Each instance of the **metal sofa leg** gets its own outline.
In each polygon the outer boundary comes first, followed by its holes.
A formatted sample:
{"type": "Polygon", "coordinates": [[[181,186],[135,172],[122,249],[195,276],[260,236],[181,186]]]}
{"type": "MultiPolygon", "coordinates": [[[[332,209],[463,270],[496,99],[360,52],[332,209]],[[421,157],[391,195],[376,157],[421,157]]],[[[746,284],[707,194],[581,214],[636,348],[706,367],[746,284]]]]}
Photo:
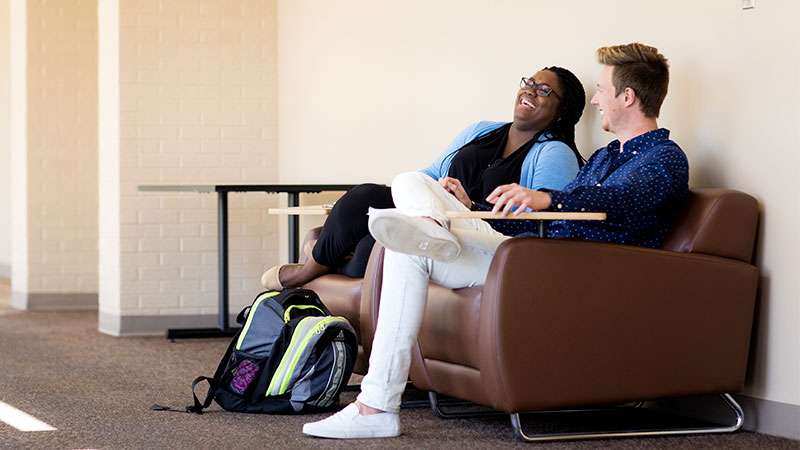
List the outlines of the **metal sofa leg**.
{"type": "Polygon", "coordinates": [[[405,388],[400,408],[403,409],[415,409],[426,408],[430,405],[426,395],[427,391],[420,390],[414,386],[412,382],[408,382],[405,388]]]}
{"type": "Polygon", "coordinates": [[[482,417],[503,415],[503,412],[485,408],[481,410],[451,410],[447,411],[443,409],[445,407],[450,408],[454,408],[472,406],[479,406],[472,402],[455,399],[439,399],[437,392],[430,391],[428,394],[430,406],[434,414],[439,417],[445,419],[461,418],[482,417]]]}
{"type": "MultiPolygon", "coordinates": [[[[465,418],[488,417],[501,415],[505,415],[506,413],[478,405],[472,402],[452,398],[440,399],[437,392],[428,391],[429,403],[434,414],[439,417],[445,419],[465,418]],[[471,409],[463,409],[466,407],[471,407],[471,409]]],[[[579,412],[602,411],[619,408],[620,407],[609,407],[607,408],[597,408],[574,410],[579,412]]],[[[645,402],[636,402],[629,405],[633,408],[640,408],[645,402]]],[[[563,413],[568,411],[559,411],[563,413]]]]}
{"type": "Polygon", "coordinates": [[[730,433],[738,430],[743,426],[744,416],[741,407],[728,393],[720,394],[725,404],[735,415],[735,423],[728,426],[711,426],[707,427],[663,429],[653,430],[601,431],[582,433],[551,433],[532,435],[526,435],[522,428],[519,412],[510,415],[514,435],[517,439],[527,442],[538,442],[585,439],[628,437],[658,436],[675,435],[717,433],[730,433]]]}

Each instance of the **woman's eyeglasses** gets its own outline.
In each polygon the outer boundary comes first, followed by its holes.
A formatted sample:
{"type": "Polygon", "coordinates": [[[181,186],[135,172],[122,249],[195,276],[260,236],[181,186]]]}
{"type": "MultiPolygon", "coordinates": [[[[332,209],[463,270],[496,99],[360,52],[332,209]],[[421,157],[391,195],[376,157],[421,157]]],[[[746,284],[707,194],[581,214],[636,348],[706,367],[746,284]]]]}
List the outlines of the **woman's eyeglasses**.
{"type": "Polygon", "coordinates": [[[522,77],[520,83],[520,88],[531,90],[535,92],[539,96],[543,97],[547,97],[553,94],[557,97],[561,98],[549,85],[542,83],[536,83],[532,78],[522,77]]]}

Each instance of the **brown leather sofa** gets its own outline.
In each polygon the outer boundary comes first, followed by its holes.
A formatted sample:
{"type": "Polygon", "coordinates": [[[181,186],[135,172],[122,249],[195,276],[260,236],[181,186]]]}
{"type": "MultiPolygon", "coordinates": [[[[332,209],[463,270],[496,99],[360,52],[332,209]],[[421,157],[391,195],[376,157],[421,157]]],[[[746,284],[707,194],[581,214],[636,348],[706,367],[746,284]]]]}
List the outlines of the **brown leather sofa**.
{"type": "MultiPolygon", "coordinates": [[[[660,250],[584,241],[519,238],[508,240],[498,248],[484,286],[450,290],[432,283],[417,346],[413,353],[410,378],[417,388],[469,401],[511,414],[517,436],[527,438],[519,426],[519,412],[555,410],[702,394],[722,394],[743,389],[759,274],[752,261],[758,218],[758,204],[750,195],[731,190],[695,189],[660,250]]],[[[357,321],[364,354],[368,355],[377,317],[382,277],[383,248],[374,246],[363,285],[352,279],[348,283],[329,275],[309,284],[333,310],[357,321]],[[329,305],[334,291],[345,301],[329,305]],[[360,303],[355,299],[356,290],[363,289],[360,303]]],[[[722,398],[736,414],[735,426],[704,429],[695,432],[732,431],[741,427],[742,411],[728,394],[722,398]]],[[[582,438],[629,435],[603,433],[582,438]]],[[[530,439],[565,438],[560,435],[530,439]]]]}

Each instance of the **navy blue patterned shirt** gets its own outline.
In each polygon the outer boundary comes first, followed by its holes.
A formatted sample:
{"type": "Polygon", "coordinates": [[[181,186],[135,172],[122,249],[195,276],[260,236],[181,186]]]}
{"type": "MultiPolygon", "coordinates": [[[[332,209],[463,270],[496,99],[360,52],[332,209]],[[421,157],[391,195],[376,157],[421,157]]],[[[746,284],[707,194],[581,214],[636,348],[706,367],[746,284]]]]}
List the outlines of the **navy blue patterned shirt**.
{"type": "Polygon", "coordinates": [[[669,139],[669,130],[661,128],[638,136],[626,142],[621,149],[619,140],[613,141],[606,147],[595,152],[573,181],[560,191],[550,191],[552,198],[550,211],[567,212],[607,212],[606,221],[554,221],[548,224],[546,234],[547,238],[571,238],[656,248],[660,248],[674,216],[688,193],[688,162],[684,153],[676,143],[669,139]]]}

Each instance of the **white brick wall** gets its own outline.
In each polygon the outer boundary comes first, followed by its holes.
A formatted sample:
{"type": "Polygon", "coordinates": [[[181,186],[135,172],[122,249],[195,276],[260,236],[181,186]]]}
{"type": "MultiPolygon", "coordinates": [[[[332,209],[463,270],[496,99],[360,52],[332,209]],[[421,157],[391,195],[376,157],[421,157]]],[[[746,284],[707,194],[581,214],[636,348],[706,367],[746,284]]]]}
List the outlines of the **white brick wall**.
{"type": "Polygon", "coordinates": [[[27,52],[28,112],[27,143],[28,292],[62,293],[67,292],[97,293],[97,90],[96,86],[97,36],[96,3],[82,0],[27,0],[27,52]]]}
{"type": "MultiPolygon", "coordinates": [[[[215,314],[217,299],[217,199],[215,194],[139,193],[136,186],[143,184],[265,183],[277,180],[276,108],[276,1],[248,0],[238,2],[183,0],[121,1],[119,5],[120,93],[120,275],[119,311],[123,315],[215,314]]],[[[266,209],[279,203],[277,196],[258,193],[229,194],[230,292],[232,311],[250,302],[259,289],[258,279],[264,267],[278,262],[278,218],[267,214],[266,209]]]]}

